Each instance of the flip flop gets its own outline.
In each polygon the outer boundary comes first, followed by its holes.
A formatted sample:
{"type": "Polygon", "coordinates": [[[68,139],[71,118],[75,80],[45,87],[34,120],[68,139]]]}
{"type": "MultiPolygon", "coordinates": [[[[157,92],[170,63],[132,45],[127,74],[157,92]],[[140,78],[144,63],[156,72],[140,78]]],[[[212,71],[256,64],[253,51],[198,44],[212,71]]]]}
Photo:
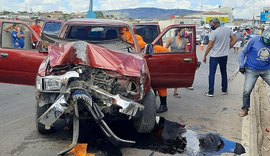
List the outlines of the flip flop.
{"type": "Polygon", "coordinates": [[[266,132],[270,132],[270,127],[269,127],[265,129],[266,132]]]}
{"type": "Polygon", "coordinates": [[[181,98],[181,97],[178,93],[174,93],[173,96],[177,98],[181,98]]]}

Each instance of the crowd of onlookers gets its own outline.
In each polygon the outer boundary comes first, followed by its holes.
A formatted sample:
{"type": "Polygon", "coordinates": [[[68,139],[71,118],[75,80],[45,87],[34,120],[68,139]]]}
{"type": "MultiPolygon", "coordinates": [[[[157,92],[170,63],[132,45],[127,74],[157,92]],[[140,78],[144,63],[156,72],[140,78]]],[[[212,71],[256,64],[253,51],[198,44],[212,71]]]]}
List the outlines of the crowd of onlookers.
{"type": "MultiPolygon", "coordinates": [[[[235,44],[233,48],[234,48],[234,52],[239,52],[241,47],[245,47],[244,46],[253,36],[257,35],[261,35],[265,28],[264,27],[258,27],[254,26],[256,27],[237,27],[231,28],[233,32],[237,39],[237,43],[235,44]]],[[[200,37],[199,38],[199,44],[208,44],[209,40],[210,33],[211,31],[209,28],[205,27],[201,28],[199,28],[198,27],[197,32],[200,37]]]]}
{"type": "Polygon", "coordinates": [[[249,41],[253,36],[258,35],[262,35],[263,30],[264,32],[264,27],[257,27],[251,28],[235,27],[234,29],[233,27],[233,32],[237,39],[237,43],[234,46],[234,52],[239,52],[240,48],[240,47],[244,47],[244,44],[248,42],[246,41],[249,41]]]}

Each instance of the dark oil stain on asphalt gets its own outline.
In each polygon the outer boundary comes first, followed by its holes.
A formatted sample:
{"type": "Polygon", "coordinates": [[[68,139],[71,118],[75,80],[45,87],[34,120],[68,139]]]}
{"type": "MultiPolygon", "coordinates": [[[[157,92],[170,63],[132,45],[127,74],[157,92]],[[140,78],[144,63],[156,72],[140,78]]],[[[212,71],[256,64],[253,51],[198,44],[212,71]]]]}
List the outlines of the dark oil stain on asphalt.
{"type": "MultiPolygon", "coordinates": [[[[192,137],[185,137],[182,135],[191,130],[187,130],[184,125],[179,124],[179,123],[167,120],[162,117],[158,117],[159,120],[154,129],[150,134],[140,134],[136,132],[131,121],[119,121],[108,123],[117,136],[123,139],[136,141],[136,143],[128,148],[133,148],[149,150],[154,151],[149,155],[155,155],[154,152],[159,152],[163,153],[170,154],[184,153],[190,155],[204,155],[208,156],[213,155],[219,155],[223,153],[232,153],[239,154],[245,153],[245,149],[242,145],[225,139],[216,134],[209,133],[204,135],[196,135],[196,138],[192,137]],[[198,147],[199,151],[190,151],[193,153],[191,154],[186,151],[194,150],[192,149],[187,150],[189,142],[198,142],[198,147]]],[[[88,150],[92,153],[103,151],[103,155],[110,156],[119,156],[123,155],[121,151],[121,147],[115,147],[102,133],[98,126],[94,123],[80,121],[80,132],[79,143],[88,143],[88,150]]]]}
{"type": "Polygon", "coordinates": [[[225,107],[223,107],[222,112],[226,111],[227,110],[229,109],[225,107]]]}

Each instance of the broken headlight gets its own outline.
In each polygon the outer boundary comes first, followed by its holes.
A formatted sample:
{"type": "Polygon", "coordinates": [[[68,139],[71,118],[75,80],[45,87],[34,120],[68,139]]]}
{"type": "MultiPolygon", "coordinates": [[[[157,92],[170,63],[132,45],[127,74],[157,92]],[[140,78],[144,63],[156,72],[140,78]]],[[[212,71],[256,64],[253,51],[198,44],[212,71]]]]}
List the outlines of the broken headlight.
{"type": "Polygon", "coordinates": [[[61,86],[61,80],[60,79],[50,78],[45,78],[43,79],[44,85],[44,90],[60,90],[61,86]]]}
{"type": "Polygon", "coordinates": [[[50,77],[52,76],[45,77],[41,77],[37,76],[36,79],[36,89],[42,91],[40,90],[49,91],[56,91],[60,90],[62,85],[62,81],[59,76],[57,77],[50,77]]]}
{"type": "Polygon", "coordinates": [[[42,77],[37,76],[36,79],[36,89],[40,91],[42,90],[47,91],[60,91],[61,87],[66,85],[69,79],[72,78],[77,78],[79,77],[79,73],[75,71],[69,71],[62,75],[58,76],[52,76],[54,75],[42,77]]]}

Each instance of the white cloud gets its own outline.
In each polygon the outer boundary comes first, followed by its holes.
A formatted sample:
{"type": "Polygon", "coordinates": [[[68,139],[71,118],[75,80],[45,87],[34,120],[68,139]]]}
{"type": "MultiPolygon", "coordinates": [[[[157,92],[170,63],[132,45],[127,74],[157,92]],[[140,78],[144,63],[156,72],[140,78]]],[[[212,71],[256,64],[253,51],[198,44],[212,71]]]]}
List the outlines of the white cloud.
{"type": "Polygon", "coordinates": [[[253,18],[253,14],[255,16],[259,16],[261,11],[262,11],[262,8],[267,6],[270,7],[270,1],[268,0],[223,0],[223,4],[224,6],[228,6],[234,8],[234,16],[240,18],[253,18]]]}
{"type": "Polygon", "coordinates": [[[219,8],[219,5],[203,5],[203,11],[206,11],[215,9],[219,8]]]}
{"type": "Polygon", "coordinates": [[[69,0],[68,4],[71,9],[69,12],[84,12],[88,10],[89,6],[89,0],[69,0]]]}
{"type": "MultiPolygon", "coordinates": [[[[88,10],[89,6],[89,0],[0,0],[0,9],[1,11],[5,10],[10,11],[23,11],[27,9],[27,11],[33,10],[34,11],[55,11],[53,10],[68,12],[83,12],[88,10]]],[[[111,10],[131,8],[146,7],[152,7],[168,9],[180,9],[201,10],[201,4],[202,0],[93,0],[94,6],[94,10],[111,10]]],[[[204,3],[203,8],[204,11],[216,8],[220,5],[222,6],[226,6],[234,8],[234,16],[242,18],[252,18],[254,14],[256,16],[260,15],[260,12],[264,6],[270,7],[270,0],[221,0],[217,1],[209,0],[203,0],[204,3]]]]}

